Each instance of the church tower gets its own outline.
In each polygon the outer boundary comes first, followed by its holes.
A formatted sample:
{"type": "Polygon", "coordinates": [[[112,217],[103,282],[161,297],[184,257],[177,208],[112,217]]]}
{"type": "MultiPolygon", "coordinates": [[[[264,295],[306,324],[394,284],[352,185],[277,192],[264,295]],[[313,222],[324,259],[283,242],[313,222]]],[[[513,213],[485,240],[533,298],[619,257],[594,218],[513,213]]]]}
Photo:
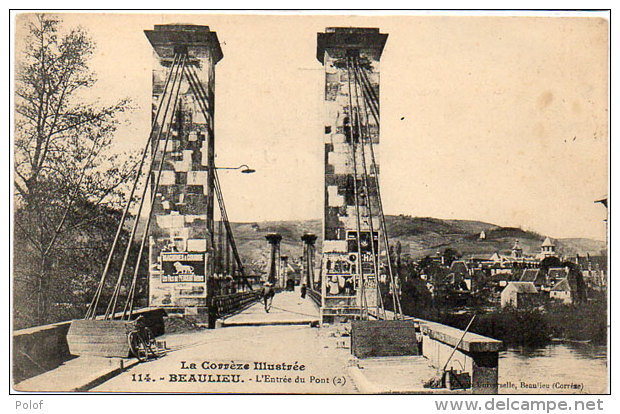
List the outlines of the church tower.
{"type": "Polygon", "coordinates": [[[556,256],[555,245],[548,236],[547,236],[541,246],[541,255],[543,258],[547,257],[556,256]]]}

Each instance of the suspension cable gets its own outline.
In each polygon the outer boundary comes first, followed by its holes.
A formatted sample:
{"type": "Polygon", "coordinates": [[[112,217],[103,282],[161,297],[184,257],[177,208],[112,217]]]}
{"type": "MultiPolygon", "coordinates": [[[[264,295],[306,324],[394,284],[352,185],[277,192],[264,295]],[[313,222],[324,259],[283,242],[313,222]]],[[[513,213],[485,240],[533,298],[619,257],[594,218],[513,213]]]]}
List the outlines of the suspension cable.
{"type": "MultiPolygon", "coordinates": [[[[124,273],[129,254],[129,250],[132,245],[136,230],[141,217],[142,208],[151,179],[153,170],[156,163],[155,157],[159,148],[160,140],[153,144],[152,155],[153,158],[150,164],[147,177],[142,194],[140,207],[138,211],[130,239],[119,275],[119,280],[112,304],[106,311],[106,319],[110,309],[110,316],[113,320],[117,303],[120,293],[120,279],[124,273]]],[[[128,293],[127,302],[135,291],[135,286],[140,263],[151,220],[153,201],[151,201],[149,214],[146,225],[143,231],[142,239],[136,261],[130,289],[128,293]]],[[[182,75],[178,75],[174,80],[171,92],[171,100],[174,95],[175,102],[170,112],[170,119],[168,123],[168,130],[166,134],[166,141],[170,133],[170,129],[174,119],[180,89],[182,82],[182,75]],[[176,85],[177,92],[174,91],[176,85]]],[[[180,69],[178,69],[177,74],[181,73],[185,64],[186,57],[181,56],[179,60],[180,64],[180,69]]],[[[167,111],[165,112],[162,127],[162,132],[166,125],[167,111]]],[[[162,168],[165,155],[166,148],[164,148],[160,169],[162,168]]],[[[157,193],[158,183],[153,189],[153,196],[157,193]]],[[[125,317],[125,311],[127,306],[125,306],[122,317],[125,317]]]]}
{"type": "Polygon", "coordinates": [[[209,111],[208,102],[208,97],[201,84],[195,70],[192,66],[188,66],[184,72],[186,77],[188,81],[193,94],[197,99],[199,105],[207,123],[211,116],[209,111]]]}
{"type": "MultiPolygon", "coordinates": [[[[220,209],[220,213],[226,229],[227,236],[227,240],[232,250],[237,265],[245,284],[252,290],[252,286],[248,282],[245,277],[245,270],[242,262],[240,258],[230,223],[225,206],[218,175],[216,169],[213,169],[212,175],[214,187],[218,201],[218,205],[220,209]]],[[[208,116],[207,98],[208,98],[204,89],[198,80],[193,67],[189,67],[187,71],[185,72],[192,90],[196,96],[206,120],[208,116]]]]}
{"type": "MultiPolygon", "coordinates": [[[[375,183],[377,194],[377,198],[380,211],[380,222],[384,238],[383,237],[386,250],[388,267],[390,278],[390,282],[392,286],[392,295],[395,302],[394,317],[402,318],[402,309],[400,299],[396,293],[395,279],[391,261],[391,257],[389,247],[387,228],[380,191],[380,186],[378,180],[378,172],[374,150],[374,143],[369,138],[369,146],[371,157],[371,164],[374,176],[375,176],[375,183]]],[[[364,111],[368,119],[368,111],[366,98],[364,100],[364,111]]],[[[370,133],[369,125],[366,123],[367,135],[370,138],[370,133]]],[[[361,70],[358,65],[357,69],[361,74],[361,70]]]]}
{"type": "Polygon", "coordinates": [[[346,58],[347,72],[349,107],[350,124],[349,131],[349,135],[351,140],[353,165],[354,169],[353,181],[354,189],[354,199],[356,214],[358,255],[357,253],[358,270],[360,275],[361,299],[362,303],[361,304],[360,317],[363,319],[367,319],[367,312],[368,314],[365,292],[363,268],[361,258],[361,225],[357,185],[357,171],[356,148],[355,140],[353,134],[353,128],[352,124],[353,120],[353,109],[351,85],[351,71],[350,69],[349,56],[346,58]]]}
{"type": "MultiPolygon", "coordinates": [[[[165,162],[167,149],[170,139],[175,113],[179,99],[182,81],[182,77],[179,77],[176,94],[172,91],[174,98],[174,102],[172,110],[172,115],[168,124],[164,145],[161,154],[161,159],[158,166],[157,175],[152,191],[150,203],[150,209],[143,233],[139,251],[134,269],[134,273],[130,290],[123,311],[122,319],[126,316],[130,319],[133,312],[133,304],[137,282],[137,278],[139,270],[140,261],[145,245],[153,215],[153,208],[155,203],[165,162]],[[129,314],[126,313],[129,306],[129,314]]],[[[181,73],[187,62],[187,58],[185,55],[181,65],[181,73]]],[[[155,158],[156,152],[154,152],[151,167],[155,164],[155,158]]],[[[148,173],[152,175],[152,168],[148,173]]]]}
{"type": "MultiPolygon", "coordinates": [[[[201,93],[205,91],[202,88],[199,89],[196,84],[201,85],[197,74],[193,73],[193,66],[190,65],[186,68],[185,75],[193,95],[197,102],[208,126],[208,132],[210,139],[214,139],[214,131],[212,127],[213,122],[213,118],[206,101],[210,101],[204,92],[204,99],[201,93]]],[[[215,249],[215,230],[212,225],[210,227],[207,219],[205,224],[207,235],[210,241],[210,245],[212,249],[215,249]]],[[[208,176],[207,185],[214,189],[215,186],[213,181],[213,175],[211,171],[214,166],[209,159],[208,164],[208,176]]],[[[212,193],[210,197],[214,197],[212,193]]],[[[215,256],[211,259],[214,260],[215,256]]],[[[211,200],[210,203],[214,203],[211,200]]]]}
{"type": "MultiPolygon", "coordinates": [[[[372,209],[370,201],[370,186],[368,180],[367,161],[366,157],[364,132],[361,127],[361,122],[360,120],[359,134],[361,138],[361,144],[364,167],[364,180],[365,190],[368,195],[369,205],[369,214],[371,217],[370,224],[371,232],[374,232],[374,224],[372,220],[372,209]]],[[[379,299],[384,318],[386,318],[386,315],[381,292],[380,285],[378,282],[379,274],[379,270],[376,271],[377,279],[377,287],[379,299]]],[[[358,89],[360,86],[356,76],[355,90],[356,98],[356,109],[359,113],[360,109],[358,89]]],[[[368,117],[366,112],[364,112],[365,118],[365,124],[364,122],[367,138],[371,143],[371,136],[368,127],[368,117]]],[[[375,187],[378,186],[378,177],[375,176],[375,187]]],[[[354,59],[354,71],[358,64],[354,59]]],[[[373,250],[374,248],[374,234],[373,236],[373,250]]],[[[372,260],[376,260],[374,256],[372,260]]],[[[394,304],[394,308],[396,308],[395,303],[394,304]]]]}
{"type": "MultiPolygon", "coordinates": [[[[111,318],[114,319],[114,314],[115,312],[124,274],[133,242],[140,219],[151,174],[154,164],[154,159],[150,164],[140,200],[139,206],[129,239],[125,251],[114,292],[106,310],[105,319],[111,318]]],[[[154,155],[159,145],[158,141],[152,144],[153,148],[152,152],[154,155]]],[[[172,107],[170,124],[174,118],[175,107],[172,107]]],[[[183,79],[179,76],[177,94],[183,79]]],[[[181,56],[181,58],[181,72],[185,62],[181,56]]],[[[167,114],[165,112],[162,127],[164,127],[167,114]]],[[[172,91],[174,92],[175,81],[173,85],[172,91]]],[[[139,261],[141,255],[137,256],[139,261]]]]}
{"type": "MultiPolygon", "coordinates": [[[[392,260],[389,249],[389,245],[387,228],[380,190],[378,179],[376,179],[376,189],[378,197],[380,212],[381,224],[383,231],[385,247],[387,251],[387,260],[390,277],[390,282],[392,286],[392,294],[396,301],[397,306],[394,310],[394,317],[402,318],[402,309],[399,296],[396,291],[395,277],[391,260],[392,260]]],[[[374,151],[374,147],[372,141],[369,141],[369,145],[374,173],[375,177],[378,177],[378,171],[374,151]]],[[[369,126],[367,126],[368,132],[369,130],[369,126]]]]}
{"type": "Polygon", "coordinates": [[[372,115],[378,127],[380,127],[379,106],[379,101],[372,87],[368,78],[361,68],[356,64],[354,69],[356,77],[360,82],[362,86],[362,92],[365,97],[369,107],[372,115]]]}
{"type": "MultiPolygon", "coordinates": [[[[369,218],[369,225],[371,236],[371,247],[373,264],[376,280],[378,301],[380,302],[380,306],[383,311],[385,319],[385,311],[381,294],[379,282],[379,269],[374,241],[374,227],[372,209],[371,195],[368,180],[368,176],[367,161],[365,152],[364,135],[361,125],[362,121],[360,110],[359,95],[358,91],[359,83],[355,81],[355,101],[357,118],[358,120],[357,125],[358,135],[361,140],[361,149],[363,168],[363,184],[365,189],[367,206],[369,218]]],[[[353,59],[355,65],[357,65],[356,59],[353,59]]],[[[365,124],[369,121],[367,119],[365,124]]]]}
{"type": "MultiPolygon", "coordinates": [[[[172,69],[167,79],[162,99],[159,103],[155,118],[144,149],[131,192],[124,210],[106,261],[96,292],[86,312],[85,319],[92,319],[96,316],[96,311],[100,298],[116,247],[118,243],[123,226],[136,189],[137,185],[147,154],[149,146],[152,142],[155,131],[158,126],[157,121],[161,109],[163,105],[166,91],[171,78],[174,71],[172,69]]],[[[178,63],[176,57],[173,63],[173,69],[178,63]]],[[[161,133],[161,127],[158,132],[161,133]]],[[[170,101],[168,99],[168,106],[170,101]]]]}
{"type": "Polygon", "coordinates": [[[253,290],[252,286],[249,283],[245,277],[245,271],[237,249],[237,247],[233,237],[232,228],[229,220],[227,214],[221,189],[219,178],[216,170],[214,168],[213,173],[215,188],[221,215],[226,229],[227,240],[233,251],[233,254],[244,283],[250,290],[253,290]]]}

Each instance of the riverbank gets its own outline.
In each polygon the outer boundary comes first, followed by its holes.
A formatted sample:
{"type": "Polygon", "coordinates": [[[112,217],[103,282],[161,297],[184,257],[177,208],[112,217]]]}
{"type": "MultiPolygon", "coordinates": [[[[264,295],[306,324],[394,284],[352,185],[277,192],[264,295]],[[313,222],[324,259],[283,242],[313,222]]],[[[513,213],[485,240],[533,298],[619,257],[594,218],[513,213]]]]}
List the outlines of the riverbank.
{"type": "Polygon", "coordinates": [[[588,342],[597,345],[605,345],[607,341],[607,305],[603,302],[590,302],[573,305],[566,305],[551,301],[540,307],[525,309],[517,309],[509,307],[490,311],[471,309],[457,313],[444,313],[435,315],[435,321],[462,329],[466,327],[474,311],[477,315],[470,329],[472,332],[503,341],[505,347],[516,346],[527,346],[534,347],[547,345],[559,340],[569,342],[573,341],[588,342]]]}

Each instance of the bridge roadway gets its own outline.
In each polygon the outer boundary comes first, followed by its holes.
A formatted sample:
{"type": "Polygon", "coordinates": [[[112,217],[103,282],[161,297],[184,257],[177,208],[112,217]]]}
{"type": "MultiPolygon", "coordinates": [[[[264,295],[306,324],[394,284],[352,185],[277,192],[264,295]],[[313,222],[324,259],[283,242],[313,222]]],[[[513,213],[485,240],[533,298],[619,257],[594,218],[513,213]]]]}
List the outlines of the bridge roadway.
{"type": "Polygon", "coordinates": [[[115,358],[89,357],[75,358],[50,371],[17,384],[15,388],[21,391],[71,391],[153,393],[348,393],[451,393],[460,391],[432,390],[423,388],[422,383],[437,374],[425,357],[418,356],[370,358],[360,360],[350,354],[350,324],[332,324],[317,328],[318,310],[310,298],[301,299],[298,291],[276,293],[271,311],[266,313],[262,303],[257,303],[237,314],[219,321],[216,329],[164,335],[158,339],[165,342],[168,349],[165,356],[143,363],[115,358]]]}
{"type": "Polygon", "coordinates": [[[165,335],[161,338],[169,349],[165,357],[138,364],[91,390],[96,392],[237,393],[353,393],[360,392],[352,381],[349,369],[355,359],[350,355],[349,338],[340,336],[345,332],[345,325],[337,325],[320,329],[310,326],[310,322],[318,320],[318,310],[309,298],[301,299],[298,291],[280,293],[275,296],[271,311],[267,314],[260,302],[240,313],[221,321],[221,328],[196,332],[165,335]]]}
{"type": "Polygon", "coordinates": [[[240,326],[275,325],[301,325],[319,322],[319,313],[317,308],[309,297],[302,299],[298,290],[294,292],[285,291],[276,295],[273,301],[269,313],[265,312],[264,306],[262,302],[257,303],[237,314],[223,319],[219,322],[223,327],[240,326]]]}

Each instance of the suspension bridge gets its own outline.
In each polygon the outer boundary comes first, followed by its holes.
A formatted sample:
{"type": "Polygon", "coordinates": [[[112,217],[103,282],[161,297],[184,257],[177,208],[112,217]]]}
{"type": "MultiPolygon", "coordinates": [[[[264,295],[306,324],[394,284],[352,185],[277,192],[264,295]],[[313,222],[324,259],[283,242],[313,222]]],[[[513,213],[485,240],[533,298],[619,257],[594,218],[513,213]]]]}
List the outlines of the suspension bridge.
{"type": "Polygon", "coordinates": [[[17,334],[22,364],[39,365],[38,375],[29,375],[15,387],[21,390],[46,391],[340,393],[377,392],[497,392],[499,342],[442,325],[402,315],[398,275],[393,264],[379,185],[378,149],[380,124],[379,95],[379,61],[388,36],[373,28],[329,28],[317,35],[317,58],[325,69],[325,201],[322,238],[309,233],[303,235],[303,268],[298,287],[288,281],[280,250],[280,234],[265,235],[272,251],[264,279],[277,292],[270,307],[262,299],[263,290],[247,272],[235,240],[218,175],[215,163],[216,149],[214,131],[216,63],[224,57],[216,34],[206,26],[180,25],[158,25],[145,33],[153,49],[153,106],[152,123],[121,219],[95,292],[83,319],[17,334]],[[132,357],[132,343],[126,339],[139,315],[151,326],[164,356],[139,365],[132,357]],[[36,361],[47,353],[31,343],[36,335],[51,336],[62,363],[48,370],[36,361]],[[194,321],[205,330],[167,334],[164,321],[172,315],[194,321]],[[423,385],[440,367],[464,383],[432,390],[423,385]],[[122,235],[131,214],[134,219],[126,242],[122,235]],[[136,298],[140,296],[148,302],[147,308],[136,309],[136,298]],[[126,274],[131,259],[134,263],[132,274],[126,274]],[[321,246],[320,256],[315,255],[317,241],[321,246]],[[220,220],[214,216],[217,202],[220,220]]]}

